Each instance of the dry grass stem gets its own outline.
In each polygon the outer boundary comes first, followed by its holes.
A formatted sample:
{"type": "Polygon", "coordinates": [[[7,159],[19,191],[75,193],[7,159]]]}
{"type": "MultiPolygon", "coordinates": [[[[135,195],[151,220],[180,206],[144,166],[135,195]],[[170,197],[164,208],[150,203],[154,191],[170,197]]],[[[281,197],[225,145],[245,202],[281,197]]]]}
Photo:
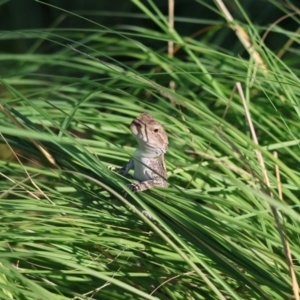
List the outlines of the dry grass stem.
{"type": "MultiPolygon", "coordinates": [[[[295,280],[293,269],[291,263],[291,257],[289,249],[286,239],[285,239],[281,224],[280,223],[278,212],[274,206],[270,205],[271,210],[273,214],[277,227],[278,232],[280,236],[283,248],[287,262],[288,268],[289,268],[292,280],[293,292],[297,291],[298,296],[298,283],[295,288],[294,282],[295,280]]],[[[246,119],[249,126],[253,141],[257,145],[259,145],[256,133],[253,124],[250,113],[244,94],[242,87],[240,82],[236,82],[237,89],[242,100],[246,116],[246,119]]],[[[265,183],[267,187],[270,187],[270,183],[269,179],[263,158],[262,154],[259,150],[255,150],[257,157],[258,161],[260,165],[265,183]]],[[[273,197],[273,195],[270,191],[270,196],[273,197]]],[[[296,298],[297,300],[300,298],[296,298]]]]}
{"type": "MultiPolygon", "coordinates": [[[[288,242],[285,238],[284,241],[284,246],[285,254],[291,278],[294,297],[297,300],[299,300],[299,287],[295,273],[293,266],[293,262],[290,247],[288,242]]],[[[276,163],[275,168],[275,172],[277,184],[278,194],[280,199],[283,200],[282,190],[281,183],[279,166],[276,163]]],[[[278,158],[278,153],[274,150],[273,154],[276,159],[278,158]]]]}
{"type": "MultiPolygon", "coordinates": [[[[52,165],[56,165],[55,159],[53,157],[41,144],[41,143],[33,139],[29,138],[32,143],[42,152],[45,157],[52,165]]],[[[24,129],[23,125],[5,108],[2,104],[0,104],[0,108],[3,112],[18,128],[23,129],[24,129]]]]}
{"type": "Polygon", "coordinates": [[[222,0],[215,0],[219,8],[223,13],[228,22],[231,23],[230,26],[236,33],[236,34],[241,42],[247,50],[249,54],[253,57],[255,61],[260,67],[263,72],[267,73],[267,68],[263,61],[263,60],[260,55],[254,48],[251,42],[251,40],[249,36],[245,30],[240,26],[236,24],[233,24],[234,20],[232,16],[226,7],[222,0]]]}

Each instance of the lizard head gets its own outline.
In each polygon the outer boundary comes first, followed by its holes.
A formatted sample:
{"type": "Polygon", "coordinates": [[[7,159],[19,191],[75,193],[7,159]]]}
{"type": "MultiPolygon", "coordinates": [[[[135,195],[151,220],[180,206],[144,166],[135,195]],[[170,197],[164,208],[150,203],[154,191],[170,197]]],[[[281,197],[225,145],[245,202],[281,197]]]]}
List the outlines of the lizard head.
{"type": "Polygon", "coordinates": [[[147,113],[143,113],[133,120],[130,126],[131,131],[136,138],[139,145],[141,149],[149,153],[154,153],[160,155],[167,152],[168,146],[168,139],[167,134],[162,125],[162,124],[154,120],[151,114],[147,113]]]}

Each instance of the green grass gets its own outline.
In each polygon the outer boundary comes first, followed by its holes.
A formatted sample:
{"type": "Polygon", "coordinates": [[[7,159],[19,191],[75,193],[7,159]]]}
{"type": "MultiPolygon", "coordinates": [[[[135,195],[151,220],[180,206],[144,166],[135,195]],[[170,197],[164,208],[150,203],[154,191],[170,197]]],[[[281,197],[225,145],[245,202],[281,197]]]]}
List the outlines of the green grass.
{"type": "MultiPolygon", "coordinates": [[[[0,40],[30,39],[32,46],[27,53],[14,54],[0,53],[1,74],[0,99],[0,139],[2,143],[0,150],[0,219],[0,299],[287,299],[293,296],[292,282],[286,259],[281,231],[289,244],[296,278],[300,276],[299,212],[300,162],[299,133],[299,106],[300,84],[297,63],[299,49],[291,47],[282,58],[277,60],[276,54],[280,49],[269,49],[260,39],[266,29],[251,23],[242,7],[239,11],[245,16],[245,23],[235,23],[251,33],[251,43],[266,65],[265,71],[257,65],[255,57],[244,49],[237,53],[217,45],[215,31],[226,31],[226,19],[222,27],[213,27],[193,39],[168,31],[166,18],[149,2],[146,8],[140,1],[132,1],[159,27],[156,31],[141,27],[120,26],[107,28],[99,24],[97,30],[78,28],[71,30],[60,28],[25,30],[2,34],[0,40]],[[130,192],[125,185],[131,180],[109,171],[108,165],[123,166],[133,153],[136,143],[129,129],[130,121],[142,112],[149,112],[165,126],[170,142],[166,160],[170,185],[168,189],[156,188],[137,194],[130,192]],[[182,48],[171,58],[167,56],[167,47],[151,47],[152,42],[162,42],[166,45],[170,39],[182,48]],[[245,109],[249,109],[259,144],[254,143],[245,109]],[[270,187],[266,183],[256,152],[262,152],[270,187]],[[38,142],[53,157],[56,163],[52,165],[37,147],[38,142]],[[141,214],[137,207],[146,208],[155,218],[154,223],[141,214]],[[240,93],[234,87],[241,82],[247,105],[243,105],[240,93]],[[279,166],[281,183],[275,175],[275,165],[279,166]],[[175,91],[169,88],[169,81],[175,81],[175,91]],[[279,214],[279,224],[275,222],[274,209],[279,214]],[[278,186],[282,188],[283,200],[279,197],[278,186]],[[273,155],[273,150],[278,152],[278,160],[273,155]],[[6,145],[14,148],[12,153],[6,145]]],[[[288,39],[294,36],[294,32],[284,31],[278,25],[272,29],[288,39]]],[[[200,7],[207,2],[198,1],[200,7]]]]}

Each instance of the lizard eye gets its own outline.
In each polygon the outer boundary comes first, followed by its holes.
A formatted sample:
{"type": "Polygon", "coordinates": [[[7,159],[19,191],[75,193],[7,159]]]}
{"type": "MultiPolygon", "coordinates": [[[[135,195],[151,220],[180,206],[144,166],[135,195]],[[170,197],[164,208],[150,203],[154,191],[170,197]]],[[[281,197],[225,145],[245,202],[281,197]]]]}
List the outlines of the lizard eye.
{"type": "Polygon", "coordinates": [[[157,129],[153,129],[155,130],[153,131],[157,133],[159,130],[157,129]]]}

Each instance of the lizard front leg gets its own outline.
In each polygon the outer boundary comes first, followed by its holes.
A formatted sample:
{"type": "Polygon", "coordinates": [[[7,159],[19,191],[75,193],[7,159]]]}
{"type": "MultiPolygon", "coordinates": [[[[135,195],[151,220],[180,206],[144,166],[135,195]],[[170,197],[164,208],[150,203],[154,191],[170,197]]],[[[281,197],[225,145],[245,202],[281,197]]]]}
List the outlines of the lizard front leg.
{"type": "Polygon", "coordinates": [[[130,170],[134,168],[134,160],[132,159],[130,159],[126,165],[124,167],[120,168],[113,167],[109,167],[110,169],[111,170],[123,175],[127,175],[130,170]]]}

